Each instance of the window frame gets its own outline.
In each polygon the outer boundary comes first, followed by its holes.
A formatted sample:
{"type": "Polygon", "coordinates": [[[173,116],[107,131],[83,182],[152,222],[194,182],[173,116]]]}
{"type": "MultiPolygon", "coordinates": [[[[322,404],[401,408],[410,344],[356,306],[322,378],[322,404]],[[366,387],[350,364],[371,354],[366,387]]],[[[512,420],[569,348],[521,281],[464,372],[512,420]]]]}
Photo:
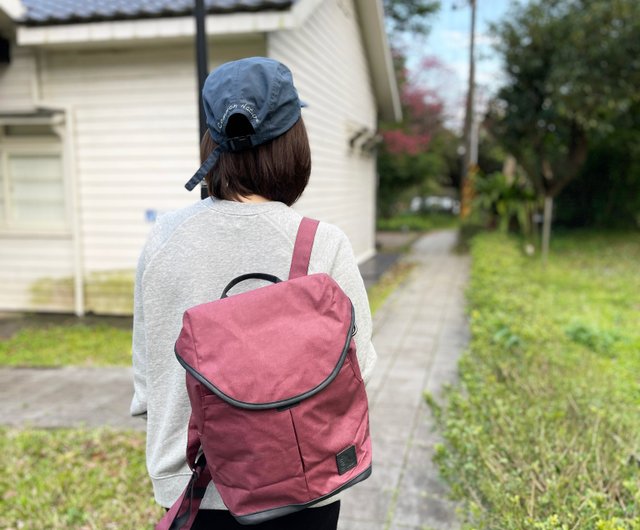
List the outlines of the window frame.
{"type": "Polygon", "coordinates": [[[2,167],[2,175],[3,197],[5,213],[4,219],[0,219],[0,236],[24,235],[37,236],[70,236],[72,229],[70,186],[66,169],[67,165],[65,158],[64,138],[57,133],[55,126],[51,126],[52,134],[47,136],[33,135],[6,135],[4,126],[19,125],[23,124],[2,123],[0,127],[0,163],[2,167]],[[9,159],[12,155],[27,156],[38,156],[57,155],[60,160],[62,175],[64,218],[62,225],[57,227],[48,226],[46,222],[29,226],[17,224],[10,219],[13,206],[10,181],[11,177],[9,170],[9,159]]]}

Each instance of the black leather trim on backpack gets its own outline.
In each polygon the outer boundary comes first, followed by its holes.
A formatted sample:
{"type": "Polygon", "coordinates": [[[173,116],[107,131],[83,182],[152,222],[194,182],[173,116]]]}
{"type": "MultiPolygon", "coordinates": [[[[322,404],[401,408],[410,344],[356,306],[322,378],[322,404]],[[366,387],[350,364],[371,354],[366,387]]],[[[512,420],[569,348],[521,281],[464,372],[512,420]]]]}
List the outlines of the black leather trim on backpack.
{"type": "Polygon", "coordinates": [[[351,305],[351,323],[349,327],[344,347],[337,364],[327,378],[315,387],[296,396],[274,402],[264,403],[249,403],[235,399],[224,393],[194,368],[187,363],[179,354],[176,347],[174,345],[174,352],[179,363],[184,367],[187,372],[202,384],[210,391],[226,402],[234,406],[245,409],[254,410],[263,410],[275,408],[284,408],[289,407],[318,393],[330,384],[337,376],[344,363],[347,356],[355,324],[355,311],[352,303],[351,305]]]}
{"type": "Polygon", "coordinates": [[[246,525],[253,525],[261,523],[280,517],[303,510],[323,501],[360,482],[368,478],[372,472],[372,465],[361,473],[340,487],[326,495],[304,504],[290,505],[251,514],[240,516],[232,513],[233,517],[241,524],[246,525]]]}

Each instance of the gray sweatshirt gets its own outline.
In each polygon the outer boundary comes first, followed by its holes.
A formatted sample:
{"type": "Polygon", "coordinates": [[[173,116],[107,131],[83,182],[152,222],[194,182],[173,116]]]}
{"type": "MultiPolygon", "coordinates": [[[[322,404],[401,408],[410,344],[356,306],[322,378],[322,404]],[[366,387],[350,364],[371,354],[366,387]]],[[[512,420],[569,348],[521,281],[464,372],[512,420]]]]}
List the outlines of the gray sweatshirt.
{"type": "MultiPolygon", "coordinates": [[[[238,275],[255,272],[265,272],[287,279],[294,243],[301,215],[280,202],[245,203],[207,199],[180,210],[163,215],[157,221],[141,254],[136,277],[133,340],[134,396],[131,405],[131,415],[147,417],[147,466],[153,485],[156,502],[169,508],[182,492],[191,474],[186,462],[185,454],[190,407],[185,384],[185,371],[176,360],[173,347],[181,328],[183,311],[193,306],[218,299],[227,283],[238,275]]],[[[357,333],[355,337],[360,367],[365,381],[370,377],[377,356],[371,343],[372,325],[367,296],[350,243],[344,233],[335,226],[320,222],[310,260],[309,273],[325,272],[335,279],[355,306],[357,333]]],[[[214,486],[210,485],[201,505],[203,509],[225,509],[214,486]]],[[[263,285],[249,281],[233,289],[236,293],[263,285]]]]}

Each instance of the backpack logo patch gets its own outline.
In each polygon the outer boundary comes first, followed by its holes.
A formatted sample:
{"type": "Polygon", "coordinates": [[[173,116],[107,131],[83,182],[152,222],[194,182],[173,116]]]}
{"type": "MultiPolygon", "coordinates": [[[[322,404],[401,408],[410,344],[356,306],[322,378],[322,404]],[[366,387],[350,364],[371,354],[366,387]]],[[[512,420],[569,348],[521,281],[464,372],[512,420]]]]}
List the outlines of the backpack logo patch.
{"type": "Polygon", "coordinates": [[[336,455],[336,459],[337,467],[339,475],[342,475],[348,471],[356,467],[357,463],[356,451],[354,445],[353,445],[342,451],[336,455]]]}

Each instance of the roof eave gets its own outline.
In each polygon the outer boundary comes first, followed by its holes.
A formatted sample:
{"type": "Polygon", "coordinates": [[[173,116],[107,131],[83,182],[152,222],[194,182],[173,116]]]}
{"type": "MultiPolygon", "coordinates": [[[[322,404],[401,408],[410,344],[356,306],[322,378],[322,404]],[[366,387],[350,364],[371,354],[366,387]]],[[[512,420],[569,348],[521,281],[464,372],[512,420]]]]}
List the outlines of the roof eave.
{"type": "MultiPolygon", "coordinates": [[[[17,31],[17,44],[24,46],[49,47],[138,41],[151,41],[161,39],[169,39],[192,38],[195,33],[195,25],[193,16],[164,18],[125,20],[53,25],[49,26],[18,26],[17,31]]],[[[290,11],[271,11],[255,13],[240,13],[220,15],[207,15],[206,30],[208,35],[217,36],[229,36],[253,33],[263,33],[295,27],[295,20],[290,11]]]]}
{"type": "Polygon", "coordinates": [[[374,90],[378,103],[380,116],[383,120],[392,121],[401,121],[402,113],[399,94],[390,47],[387,37],[384,21],[384,14],[381,0],[355,0],[360,25],[363,36],[371,73],[374,90]]]}

